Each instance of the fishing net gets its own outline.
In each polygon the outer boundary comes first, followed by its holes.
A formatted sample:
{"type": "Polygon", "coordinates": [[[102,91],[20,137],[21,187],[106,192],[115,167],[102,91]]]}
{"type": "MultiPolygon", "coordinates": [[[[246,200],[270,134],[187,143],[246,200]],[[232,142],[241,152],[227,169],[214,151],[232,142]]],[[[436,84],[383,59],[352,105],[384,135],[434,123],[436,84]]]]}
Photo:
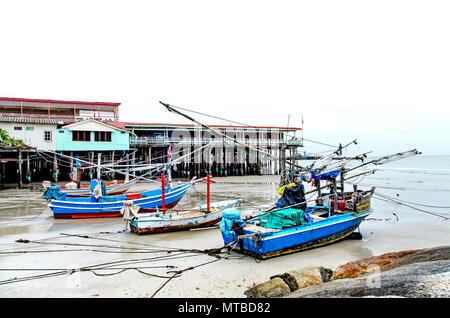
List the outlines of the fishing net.
{"type": "Polygon", "coordinates": [[[278,229],[282,229],[308,224],[311,220],[310,216],[302,210],[298,209],[294,209],[290,208],[292,209],[287,209],[266,214],[259,217],[260,226],[269,228],[278,229]]]}

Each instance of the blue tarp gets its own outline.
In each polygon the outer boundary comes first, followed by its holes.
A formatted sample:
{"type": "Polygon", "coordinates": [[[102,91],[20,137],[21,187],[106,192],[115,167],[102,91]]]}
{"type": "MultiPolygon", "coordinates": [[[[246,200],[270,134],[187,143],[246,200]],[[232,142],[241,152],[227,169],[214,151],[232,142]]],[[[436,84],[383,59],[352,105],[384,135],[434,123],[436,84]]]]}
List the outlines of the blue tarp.
{"type": "Polygon", "coordinates": [[[341,170],[337,170],[329,172],[322,174],[318,174],[317,176],[315,172],[311,172],[311,177],[317,180],[331,178],[329,177],[335,178],[337,177],[340,171],[341,170]]]}
{"type": "Polygon", "coordinates": [[[104,180],[97,181],[99,180],[94,179],[90,181],[90,196],[89,201],[92,202],[102,202],[98,200],[102,199],[101,198],[106,196],[107,195],[106,191],[106,187],[103,181],[104,180]],[[93,193],[98,183],[99,182],[101,183],[102,195],[98,198],[95,197],[93,193]]]}
{"type": "MultiPolygon", "coordinates": [[[[94,179],[90,181],[90,188],[91,192],[94,190],[98,183],[98,180],[94,179]]],[[[100,180],[101,184],[102,192],[102,196],[106,196],[107,195],[106,191],[106,187],[104,181],[102,180],[100,180]]]]}
{"type": "Polygon", "coordinates": [[[47,200],[53,199],[60,200],[65,200],[67,195],[68,194],[60,191],[60,187],[56,186],[52,186],[54,187],[49,187],[47,191],[45,192],[44,197],[47,200]]]}
{"type": "Polygon", "coordinates": [[[220,228],[221,230],[224,234],[228,234],[232,228],[233,224],[237,224],[240,227],[244,226],[245,224],[243,220],[241,219],[240,215],[240,211],[234,208],[227,208],[229,209],[225,209],[222,213],[222,219],[220,224],[220,228]]]}

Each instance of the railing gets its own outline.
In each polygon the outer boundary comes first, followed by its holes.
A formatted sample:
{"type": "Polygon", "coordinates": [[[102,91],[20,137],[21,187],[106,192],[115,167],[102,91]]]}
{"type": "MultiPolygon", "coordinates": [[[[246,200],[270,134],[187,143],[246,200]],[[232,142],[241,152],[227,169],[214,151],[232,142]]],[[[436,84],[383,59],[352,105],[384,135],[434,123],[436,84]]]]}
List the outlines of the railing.
{"type": "MultiPolygon", "coordinates": [[[[130,139],[130,146],[169,146],[170,144],[183,145],[205,145],[211,142],[216,141],[220,143],[224,142],[220,139],[210,138],[187,138],[171,137],[173,138],[165,137],[135,137],[130,139]]],[[[287,142],[285,140],[267,139],[260,139],[256,140],[252,139],[236,139],[239,141],[251,146],[261,146],[270,147],[284,145],[292,145],[303,146],[303,143],[301,139],[291,140],[287,142]]],[[[225,146],[231,144],[233,141],[225,141],[224,144],[225,146]]]]}
{"type": "Polygon", "coordinates": [[[65,115],[46,114],[24,113],[13,113],[10,112],[6,113],[0,113],[0,116],[7,117],[12,117],[33,118],[42,118],[55,119],[68,122],[76,120],[76,121],[85,119],[92,118],[104,121],[111,120],[117,120],[116,118],[110,117],[109,116],[103,117],[94,117],[81,116],[65,115]]]}

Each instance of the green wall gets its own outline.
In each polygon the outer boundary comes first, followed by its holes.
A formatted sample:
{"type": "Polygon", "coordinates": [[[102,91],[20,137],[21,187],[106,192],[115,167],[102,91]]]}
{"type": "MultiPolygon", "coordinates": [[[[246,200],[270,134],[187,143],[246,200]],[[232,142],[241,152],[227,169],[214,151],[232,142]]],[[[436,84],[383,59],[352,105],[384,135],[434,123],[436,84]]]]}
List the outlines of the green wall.
{"type": "Polygon", "coordinates": [[[130,133],[119,130],[113,131],[111,135],[111,142],[102,141],[104,142],[95,141],[94,137],[94,133],[95,132],[91,131],[91,141],[72,141],[72,131],[64,128],[56,129],[56,151],[86,151],[119,150],[129,150],[129,137],[130,133]]]}

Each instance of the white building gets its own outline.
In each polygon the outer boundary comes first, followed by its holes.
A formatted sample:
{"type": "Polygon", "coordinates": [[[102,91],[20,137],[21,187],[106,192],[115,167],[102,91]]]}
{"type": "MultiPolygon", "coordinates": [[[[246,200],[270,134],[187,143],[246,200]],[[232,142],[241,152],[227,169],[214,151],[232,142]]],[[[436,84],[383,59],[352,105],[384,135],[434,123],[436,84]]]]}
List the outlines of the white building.
{"type": "Polygon", "coordinates": [[[22,140],[27,146],[33,147],[39,150],[49,150],[56,151],[56,130],[57,126],[63,124],[63,122],[56,119],[48,118],[39,118],[10,116],[0,116],[0,129],[6,130],[11,137],[22,140]]]}

